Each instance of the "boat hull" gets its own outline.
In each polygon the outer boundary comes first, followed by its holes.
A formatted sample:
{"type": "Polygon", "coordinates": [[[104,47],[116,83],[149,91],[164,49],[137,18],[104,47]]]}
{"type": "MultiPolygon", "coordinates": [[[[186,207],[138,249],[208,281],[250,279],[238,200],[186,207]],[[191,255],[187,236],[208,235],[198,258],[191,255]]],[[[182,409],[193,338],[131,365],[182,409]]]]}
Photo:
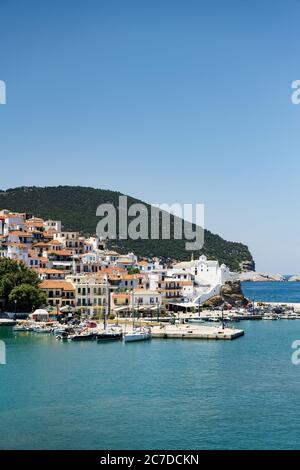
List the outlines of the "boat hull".
{"type": "Polygon", "coordinates": [[[89,334],[87,335],[77,335],[72,337],[71,340],[74,341],[86,341],[95,340],[96,338],[96,334],[89,334]]]}
{"type": "Polygon", "coordinates": [[[127,342],[132,342],[139,341],[150,340],[151,339],[151,335],[148,333],[140,333],[138,334],[128,334],[124,336],[124,341],[127,342]]]}
{"type": "Polygon", "coordinates": [[[99,335],[98,333],[96,338],[98,342],[116,341],[118,341],[122,339],[122,333],[100,333],[99,335]]]}

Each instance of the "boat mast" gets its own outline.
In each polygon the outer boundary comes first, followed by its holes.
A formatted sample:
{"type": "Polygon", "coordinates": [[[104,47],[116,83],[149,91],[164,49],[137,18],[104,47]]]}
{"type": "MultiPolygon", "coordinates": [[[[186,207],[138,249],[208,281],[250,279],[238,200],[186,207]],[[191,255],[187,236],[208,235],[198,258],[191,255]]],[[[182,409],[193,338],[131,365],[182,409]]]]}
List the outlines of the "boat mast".
{"type": "Polygon", "coordinates": [[[134,329],[134,282],[133,282],[135,278],[133,275],[132,288],[132,292],[131,290],[132,297],[131,301],[132,305],[132,313],[133,323],[132,325],[134,329]]]}
{"type": "Polygon", "coordinates": [[[105,277],[106,291],[106,302],[104,318],[104,328],[105,332],[107,328],[107,320],[109,312],[108,313],[109,305],[109,293],[108,278],[107,273],[105,277]]]}

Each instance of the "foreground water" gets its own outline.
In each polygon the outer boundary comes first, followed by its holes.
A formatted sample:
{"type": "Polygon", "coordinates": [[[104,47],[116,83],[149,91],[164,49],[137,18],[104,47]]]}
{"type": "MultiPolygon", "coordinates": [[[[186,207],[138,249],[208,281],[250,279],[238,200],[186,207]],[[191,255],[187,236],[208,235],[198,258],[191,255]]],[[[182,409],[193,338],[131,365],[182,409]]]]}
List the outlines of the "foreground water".
{"type": "Polygon", "coordinates": [[[154,340],[147,342],[126,344],[118,343],[110,344],[59,342],[52,336],[29,333],[14,333],[8,328],[0,328],[0,337],[5,340],[7,347],[7,364],[0,367],[0,449],[225,449],[269,448],[292,449],[300,448],[300,367],[291,363],[291,343],[300,337],[300,321],[281,320],[274,322],[262,321],[242,322],[238,325],[245,330],[245,336],[233,341],[154,340]]]}
{"type": "Polygon", "coordinates": [[[243,292],[246,297],[252,300],[258,301],[273,302],[281,302],[300,303],[300,282],[291,282],[285,281],[283,282],[243,282],[242,285],[243,292]]]}

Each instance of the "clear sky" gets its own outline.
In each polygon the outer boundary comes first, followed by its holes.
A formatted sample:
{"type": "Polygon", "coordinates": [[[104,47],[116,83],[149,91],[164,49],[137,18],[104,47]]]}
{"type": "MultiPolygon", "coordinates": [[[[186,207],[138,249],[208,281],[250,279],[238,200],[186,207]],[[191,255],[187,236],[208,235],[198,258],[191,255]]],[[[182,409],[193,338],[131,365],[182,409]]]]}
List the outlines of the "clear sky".
{"type": "Polygon", "coordinates": [[[7,104],[0,107],[0,188],[5,189],[22,185],[44,185],[73,184],[118,190],[152,203],[205,203],[206,227],[228,239],[247,243],[254,256],[259,270],[287,273],[300,273],[299,159],[300,107],[291,103],[291,82],[300,78],[300,0],[218,0],[42,0],[0,0],[0,78],[7,84],[7,104]]]}

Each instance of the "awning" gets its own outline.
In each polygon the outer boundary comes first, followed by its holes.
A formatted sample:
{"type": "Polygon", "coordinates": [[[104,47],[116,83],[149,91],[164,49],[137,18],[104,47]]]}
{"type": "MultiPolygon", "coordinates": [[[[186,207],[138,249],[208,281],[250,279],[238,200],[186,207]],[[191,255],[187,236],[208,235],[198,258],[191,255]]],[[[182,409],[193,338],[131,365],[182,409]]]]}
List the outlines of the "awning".
{"type": "Polygon", "coordinates": [[[116,311],[114,312],[118,311],[127,310],[131,307],[127,306],[121,306],[123,307],[118,307],[113,309],[113,311],[116,311]]]}

